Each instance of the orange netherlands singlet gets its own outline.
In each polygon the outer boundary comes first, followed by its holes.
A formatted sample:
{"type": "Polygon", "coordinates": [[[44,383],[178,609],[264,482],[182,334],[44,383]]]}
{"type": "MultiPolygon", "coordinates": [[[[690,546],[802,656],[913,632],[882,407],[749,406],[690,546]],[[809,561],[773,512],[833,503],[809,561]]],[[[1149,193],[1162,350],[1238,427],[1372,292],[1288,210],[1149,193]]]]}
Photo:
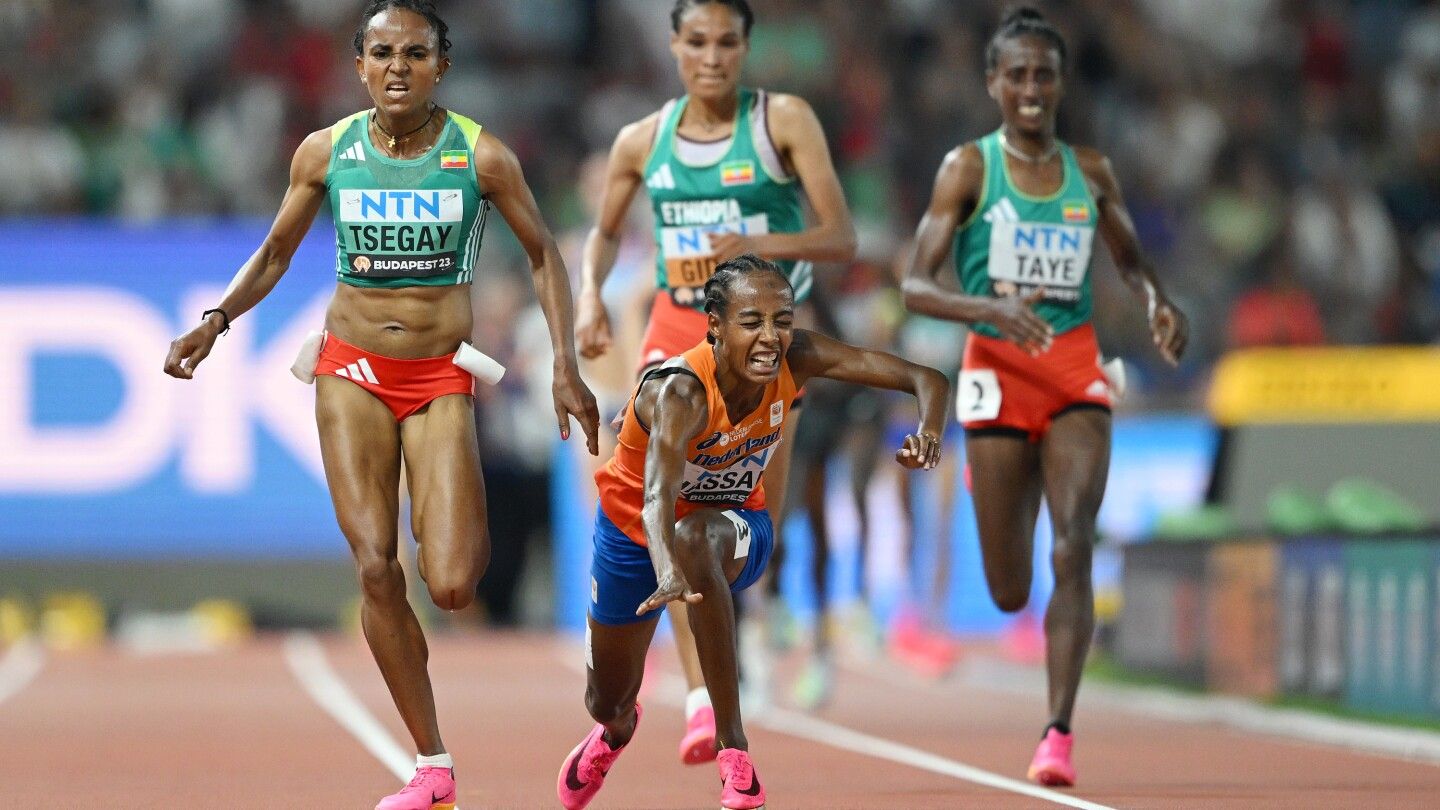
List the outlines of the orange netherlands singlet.
{"type": "MultiPolygon", "coordinates": [[[[699,508],[740,508],[758,510],[766,507],[761,475],[781,440],[782,429],[797,392],[787,361],[781,360],[779,377],[767,386],[758,408],[732,424],[716,379],[716,363],[711,346],[703,341],[680,356],[705,388],[709,417],[706,426],[687,446],[684,476],[675,514],[677,521],[699,508]]],[[[635,416],[635,400],[639,386],[627,404],[614,455],[595,475],[601,510],[626,536],[641,546],[649,546],[641,522],[645,461],[650,431],[635,416]]]]}

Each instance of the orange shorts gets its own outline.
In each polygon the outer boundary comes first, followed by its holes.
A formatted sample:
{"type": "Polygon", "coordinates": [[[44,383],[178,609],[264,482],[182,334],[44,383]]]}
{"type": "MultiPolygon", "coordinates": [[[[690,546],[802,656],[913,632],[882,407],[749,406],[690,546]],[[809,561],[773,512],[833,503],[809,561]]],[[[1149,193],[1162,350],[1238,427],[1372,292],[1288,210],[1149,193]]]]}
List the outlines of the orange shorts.
{"type": "Polygon", "coordinates": [[[453,394],[473,395],[474,380],[471,374],[453,363],[453,354],[423,359],[395,359],[368,352],[327,333],[314,372],[316,376],[327,375],[348,379],[370,392],[391,409],[397,421],[402,421],[441,396],[453,394]]]}
{"type": "Polygon", "coordinates": [[[704,312],[675,304],[667,291],[658,291],[655,296],[642,342],[638,372],[663,362],[692,348],[705,338],[708,325],[708,317],[704,312]]]}
{"type": "Polygon", "coordinates": [[[1048,351],[1034,358],[1013,342],[971,333],[967,339],[957,391],[957,418],[968,433],[994,433],[1018,435],[1037,442],[1061,413],[1077,408],[1111,409],[1111,388],[1100,366],[1100,354],[1092,325],[1086,324],[1057,336],[1048,351]]]}

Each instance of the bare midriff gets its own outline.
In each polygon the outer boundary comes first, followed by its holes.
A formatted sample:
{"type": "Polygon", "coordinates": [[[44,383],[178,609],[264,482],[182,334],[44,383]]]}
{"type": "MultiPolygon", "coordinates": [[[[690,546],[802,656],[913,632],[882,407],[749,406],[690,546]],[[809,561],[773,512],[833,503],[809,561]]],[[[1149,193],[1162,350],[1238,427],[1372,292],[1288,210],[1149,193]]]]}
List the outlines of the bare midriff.
{"type": "Polygon", "coordinates": [[[370,288],[353,286],[339,283],[326,314],[326,329],[339,339],[370,352],[397,359],[416,359],[442,356],[455,352],[462,341],[470,339],[473,323],[469,284],[430,287],[370,288]]]}

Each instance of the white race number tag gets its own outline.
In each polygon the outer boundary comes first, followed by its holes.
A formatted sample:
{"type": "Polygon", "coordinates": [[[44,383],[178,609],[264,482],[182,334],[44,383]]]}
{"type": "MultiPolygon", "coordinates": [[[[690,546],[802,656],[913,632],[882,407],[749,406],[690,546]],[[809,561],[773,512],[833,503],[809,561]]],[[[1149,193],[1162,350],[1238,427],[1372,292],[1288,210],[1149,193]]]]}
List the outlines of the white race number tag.
{"type": "Polygon", "coordinates": [[[959,379],[957,399],[957,419],[962,424],[977,421],[991,420],[998,417],[1002,399],[996,371],[988,369],[961,370],[959,379]]]}
{"type": "Polygon", "coordinates": [[[1089,227],[1021,222],[997,222],[992,225],[988,274],[992,280],[1021,286],[1077,289],[1084,283],[1090,259],[1094,229],[1089,227]]]}
{"type": "Polygon", "coordinates": [[[751,527],[746,521],[731,510],[727,510],[721,513],[736,527],[736,539],[734,559],[741,559],[748,556],[751,544],[751,527]]]}

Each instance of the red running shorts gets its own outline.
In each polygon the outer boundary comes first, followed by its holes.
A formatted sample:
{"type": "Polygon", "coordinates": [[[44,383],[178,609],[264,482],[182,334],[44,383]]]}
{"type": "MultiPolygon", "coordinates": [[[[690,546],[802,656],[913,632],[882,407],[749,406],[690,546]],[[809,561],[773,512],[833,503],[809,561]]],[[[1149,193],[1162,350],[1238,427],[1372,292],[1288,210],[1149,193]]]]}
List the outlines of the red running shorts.
{"type": "Polygon", "coordinates": [[[1055,337],[1049,350],[1033,357],[1013,342],[972,333],[968,336],[957,391],[957,417],[968,434],[1006,434],[1022,436],[1033,442],[1040,441],[1058,415],[1076,408],[1110,409],[1112,402],[1110,386],[1100,366],[1100,355],[1093,327],[1088,323],[1055,337]]]}
{"type": "Polygon", "coordinates": [[[643,336],[637,373],[663,362],[692,348],[705,338],[708,325],[708,316],[699,310],[675,304],[667,291],[658,291],[654,298],[646,328],[643,336]]]}
{"type": "Polygon", "coordinates": [[[418,359],[396,359],[368,352],[327,333],[315,369],[315,374],[341,377],[357,384],[382,401],[394,414],[397,421],[403,421],[439,397],[454,394],[473,396],[474,380],[471,374],[453,363],[454,354],[418,359]]]}

